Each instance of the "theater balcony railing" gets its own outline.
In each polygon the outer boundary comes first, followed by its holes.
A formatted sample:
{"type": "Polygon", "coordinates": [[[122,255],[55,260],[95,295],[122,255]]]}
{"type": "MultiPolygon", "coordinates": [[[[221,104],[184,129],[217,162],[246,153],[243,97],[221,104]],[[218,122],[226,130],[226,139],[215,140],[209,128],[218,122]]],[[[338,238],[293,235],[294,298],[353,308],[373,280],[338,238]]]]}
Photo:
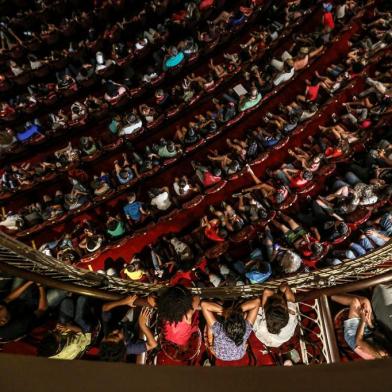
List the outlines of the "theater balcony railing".
{"type": "MultiPolygon", "coordinates": [[[[6,274],[32,280],[47,286],[108,300],[115,300],[129,293],[134,293],[144,297],[161,288],[165,285],[133,282],[115,277],[110,277],[90,271],[80,269],[67,265],[32,248],[0,232],[0,271],[6,274]]],[[[228,287],[206,288],[191,288],[192,292],[206,298],[234,299],[260,295],[265,288],[276,288],[286,281],[297,293],[297,298],[302,301],[319,298],[323,295],[332,295],[339,292],[355,291],[392,279],[392,240],[383,247],[377,249],[360,258],[348,261],[332,268],[326,268],[310,272],[301,273],[283,278],[270,280],[263,284],[258,284],[228,287]]]]}
{"type": "MultiPolygon", "coordinates": [[[[300,319],[308,318],[307,322],[318,326],[309,333],[317,334],[316,338],[320,343],[319,363],[330,363],[339,361],[339,354],[327,297],[334,294],[360,290],[392,280],[392,240],[383,247],[377,249],[363,257],[346,262],[338,266],[273,280],[261,284],[216,288],[192,288],[193,294],[198,294],[204,298],[237,299],[260,295],[265,288],[278,288],[282,282],[286,282],[295,290],[300,319]],[[302,312],[307,307],[314,312],[310,319],[309,312],[302,312]]],[[[15,276],[34,281],[43,285],[109,301],[118,299],[130,293],[136,293],[141,297],[145,297],[161,288],[165,285],[132,282],[114,277],[110,277],[64,264],[33,249],[3,233],[0,233],[0,272],[6,275],[15,276]]],[[[301,339],[311,330],[301,327],[300,331],[301,353],[304,363],[314,363],[314,349],[307,347],[308,339],[301,339]]],[[[135,304],[146,305],[146,300],[141,299],[135,304]]]]}

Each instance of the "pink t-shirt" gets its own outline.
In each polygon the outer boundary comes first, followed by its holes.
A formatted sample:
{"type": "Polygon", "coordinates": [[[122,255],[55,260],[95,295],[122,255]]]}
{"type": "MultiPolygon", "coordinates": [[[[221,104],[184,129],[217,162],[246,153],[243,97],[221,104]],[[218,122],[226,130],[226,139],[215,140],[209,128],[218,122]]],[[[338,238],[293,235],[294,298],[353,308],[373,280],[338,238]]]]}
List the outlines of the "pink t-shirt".
{"type": "Polygon", "coordinates": [[[172,323],[166,322],[164,326],[164,333],[165,339],[171,342],[181,346],[185,346],[188,342],[193,333],[196,332],[198,328],[197,325],[189,324],[184,321],[177,323],[172,323]]]}

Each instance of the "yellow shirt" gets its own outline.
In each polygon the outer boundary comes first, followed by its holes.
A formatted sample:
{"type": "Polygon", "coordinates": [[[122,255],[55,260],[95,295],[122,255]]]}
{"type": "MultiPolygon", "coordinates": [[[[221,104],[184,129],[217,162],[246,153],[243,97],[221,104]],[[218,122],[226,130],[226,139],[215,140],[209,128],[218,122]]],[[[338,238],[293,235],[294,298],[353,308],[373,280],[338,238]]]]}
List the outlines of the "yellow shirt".
{"type": "Polygon", "coordinates": [[[77,332],[79,333],[73,333],[71,334],[67,333],[67,341],[65,345],[61,351],[57,354],[49,358],[56,359],[61,359],[72,360],[78,357],[82,353],[84,352],[91,342],[91,333],[77,332]]]}

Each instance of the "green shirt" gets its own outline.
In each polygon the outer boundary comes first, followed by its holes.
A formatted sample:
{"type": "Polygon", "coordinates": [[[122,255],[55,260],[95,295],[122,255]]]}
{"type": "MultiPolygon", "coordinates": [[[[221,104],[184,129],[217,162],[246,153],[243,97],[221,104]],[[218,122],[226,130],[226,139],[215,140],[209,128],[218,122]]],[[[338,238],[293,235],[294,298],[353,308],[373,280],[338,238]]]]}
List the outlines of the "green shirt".
{"type": "Polygon", "coordinates": [[[109,129],[113,134],[117,134],[118,132],[118,128],[119,122],[113,119],[109,125],[109,129]]]}
{"type": "Polygon", "coordinates": [[[175,150],[171,152],[167,149],[167,146],[163,146],[158,149],[158,155],[163,158],[171,158],[176,156],[177,155],[177,151],[175,150]]]}
{"type": "Polygon", "coordinates": [[[125,233],[125,229],[124,224],[123,222],[118,222],[118,223],[115,229],[113,230],[107,229],[107,233],[113,237],[118,237],[124,234],[125,233]]]}

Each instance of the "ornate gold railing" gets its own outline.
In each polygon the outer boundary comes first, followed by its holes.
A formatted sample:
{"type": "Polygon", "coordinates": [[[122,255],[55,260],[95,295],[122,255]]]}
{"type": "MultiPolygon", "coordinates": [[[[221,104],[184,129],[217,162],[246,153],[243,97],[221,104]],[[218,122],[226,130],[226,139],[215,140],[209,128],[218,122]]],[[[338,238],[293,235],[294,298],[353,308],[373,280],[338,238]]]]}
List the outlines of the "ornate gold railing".
{"type": "MultiPolygon", "coordinates": [[[[152,284],[135,282],[114,277],[110,277],[64,264],[35,250],[3,233],[0,233],[0,271],[14,276],[18,276],[40,282],[48,286],[97,297],[108,300],[114,299],[129,293],[135,293],[144,296],[165,286],[161,284],[152,284]]],[[[261,294],[264,289],[277,287],[284,281],[296,290],[302,298],[311,298],[323,294],[336,292],[359,282],[373,282],[377,276],[392,276],[392,240],[383,247],[377,249],[363,257],[349,261],[337,266],[310,272],[297,274],[283,278],[270,280],[263,284],[210,288],[192,288],[193,293],[209,298],[235,298],[253,296],[261,294]]]]}

